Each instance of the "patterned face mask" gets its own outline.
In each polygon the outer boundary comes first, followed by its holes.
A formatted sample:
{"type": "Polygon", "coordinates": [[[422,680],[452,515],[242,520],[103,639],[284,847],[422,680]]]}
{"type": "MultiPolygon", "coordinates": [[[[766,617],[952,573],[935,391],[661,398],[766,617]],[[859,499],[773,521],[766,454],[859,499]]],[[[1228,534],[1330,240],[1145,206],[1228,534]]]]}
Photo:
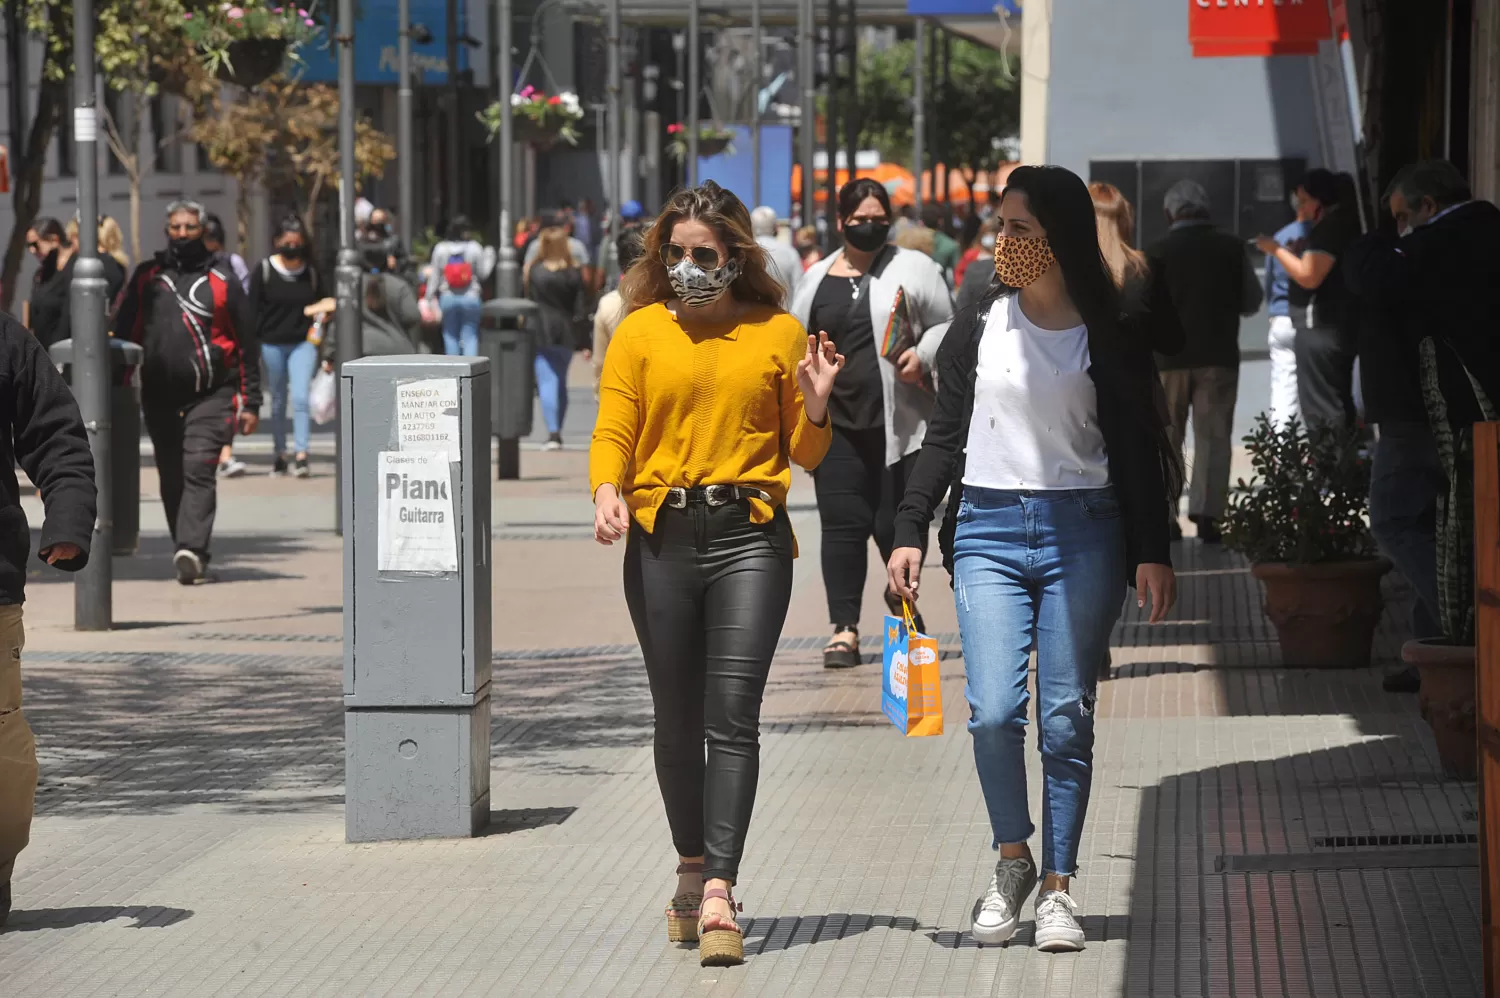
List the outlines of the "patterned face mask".
{"type": "Polygon", "coordinates": [[[996,239],[994,260],[997,275],[1002,282],[1010,287],[1023,288],[1035,282],[1054,264],[1055,260],[1046,236],[1001,236],[996,239]]]}
{"type": "Polygon", "coordinates": [[[712,304],[720,298],[741,274],[739,260],[732,259],[719,268],[712,270],[704,270],[689,257],[685,257],[675,266],[668,270],[669,279],[674,292],[680,301],[691,308],[701,308],[712,304]]]}

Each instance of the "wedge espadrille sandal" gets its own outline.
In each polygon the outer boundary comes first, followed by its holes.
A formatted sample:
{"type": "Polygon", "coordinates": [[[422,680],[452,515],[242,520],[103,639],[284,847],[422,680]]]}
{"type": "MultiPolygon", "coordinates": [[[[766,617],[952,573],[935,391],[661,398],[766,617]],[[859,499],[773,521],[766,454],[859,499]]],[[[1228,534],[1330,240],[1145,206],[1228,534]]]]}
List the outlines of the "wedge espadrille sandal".
{"type": "MultiPolygon", "coordinates": [[[[689,892],[673,896],[666,909],[667,931],[669,942],[693,942],[698,940],[698,923],[701,913],[702,893],[689,892]]],[[[702,872],[703,863],[681,863],[676,870],[677,875],[702,872]]]]}
{"type": "MultiPolygon", "coordinates": [[[[704,967],[741,965],[744,961],[743,930],[732,917],[727,919],[719,915],[707,914],[701,916],[696,928],[699,940],[700,964],[704,967]]],[[[717,888],[704,891],[703,900],[717,898],[727,900],[732,912],[740,912],[744,908],[736,903],[729,891],[717,888]]]]}

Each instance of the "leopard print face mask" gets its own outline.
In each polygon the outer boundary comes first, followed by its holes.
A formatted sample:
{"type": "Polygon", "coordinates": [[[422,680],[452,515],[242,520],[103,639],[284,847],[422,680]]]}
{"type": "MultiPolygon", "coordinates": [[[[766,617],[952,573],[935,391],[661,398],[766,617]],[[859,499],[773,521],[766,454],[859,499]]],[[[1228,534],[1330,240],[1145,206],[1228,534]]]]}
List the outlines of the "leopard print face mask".
{"type": "Polygon", "coordinates": [[[1001,236],[996,238],[994,262],[997,275],[1004,284],[1019,289],[1032,284],[1051,268],[1055,260],[1046,236],[1001,236]]]}

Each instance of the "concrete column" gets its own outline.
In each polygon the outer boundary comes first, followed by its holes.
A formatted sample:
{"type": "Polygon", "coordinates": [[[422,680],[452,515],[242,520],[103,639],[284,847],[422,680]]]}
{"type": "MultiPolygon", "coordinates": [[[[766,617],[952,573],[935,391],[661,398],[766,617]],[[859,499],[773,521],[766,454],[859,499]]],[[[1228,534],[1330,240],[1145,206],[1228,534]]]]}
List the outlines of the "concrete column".
{"type": "Polygon", "coordinates": [[[1470,121],[1471,125],[1471,177],[1475,196],[1500,204],[1500,0],[1475,0],[1471,63],[1470,121]]]}
{"type": "Polygon", "coordinates": [[[1021,157],[1023,163],[1036,165],[1048,162],[1048,91],[1050,79],[1050,51],[1052,12],[1052,0],[1027,0],[1022,9],[1021,80],[1021,157]]]}

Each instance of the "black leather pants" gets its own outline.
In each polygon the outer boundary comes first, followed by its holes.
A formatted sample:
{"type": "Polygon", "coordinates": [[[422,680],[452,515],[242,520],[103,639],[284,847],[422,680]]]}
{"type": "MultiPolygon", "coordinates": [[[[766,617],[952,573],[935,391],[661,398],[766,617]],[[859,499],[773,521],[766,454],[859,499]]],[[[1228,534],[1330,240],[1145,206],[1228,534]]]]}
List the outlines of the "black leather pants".
{"type": "Polygon", "coordinates": [[[659,511],[652,534],[632,525],[625,558],[625,594],[644,657],[655,708],[655,765],[675,848],[681,856],[705,855],[704,877],[735,881],[757,790],[759,759],[759,715],[766,679],[788,610],[792,581],[792,533],[784,507],[765,525],[751,523],[747,499],[717,508],[698,505],[659,511]]]}

